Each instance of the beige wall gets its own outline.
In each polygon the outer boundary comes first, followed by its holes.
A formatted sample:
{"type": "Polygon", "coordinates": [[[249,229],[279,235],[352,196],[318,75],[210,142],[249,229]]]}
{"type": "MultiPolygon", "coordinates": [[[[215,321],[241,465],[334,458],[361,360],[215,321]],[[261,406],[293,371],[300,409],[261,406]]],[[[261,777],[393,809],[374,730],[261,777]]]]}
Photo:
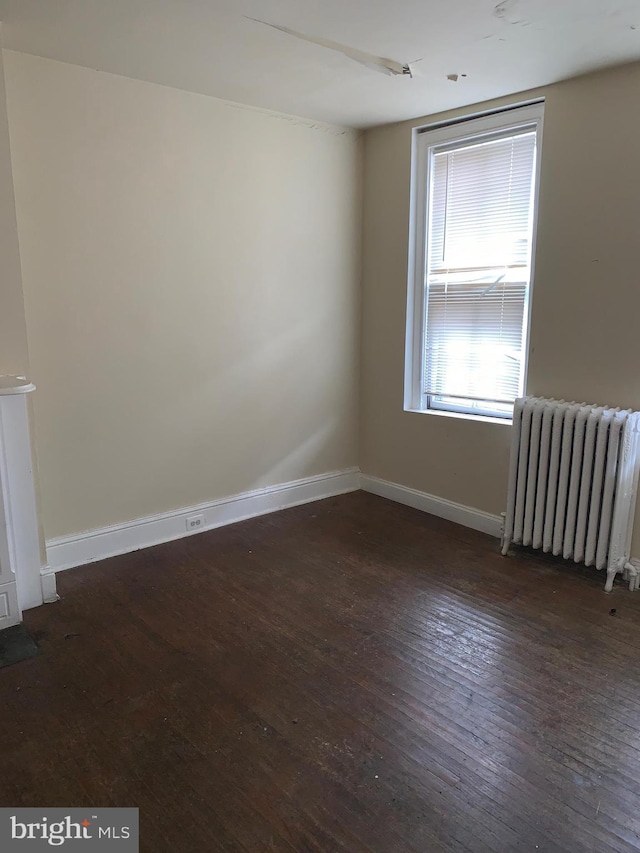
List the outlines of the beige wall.
{"type": "MultiPolygon", "coordinates": [[[[640,63],[572,80],[532,94],[546,97],[528,387],[528,393],[640,408],[640,351],[638,340],[640,309],[640,111],[637,107],[640,90],[640,63]]],[[[504,510],[510,433],[509,426],[403,411],[404,334],[406,302],[411,128],[427,122],[427,118],[373,129],[365,136],[365,170],[363,292],[363,347],[361,437],[361,466],[364,472],[495,514],[504,510]]],[[[640,541],[640,528],[637,524],[635,553],[640,541]]]]}
{"type": "Polygon", "coordinates": [[[0,314],[0,374],[22,374],[28,372],[28,352],[17,227],[14,199],[14,193],[5,94],[4,68],[0,49],[0,314]]]}
{"type": "Polygon", "coordinates": [[[354,133],[238,106],[210,98],[12,52],[5,52],[8,107],[32,374],[39,389],[34,403],[46,537],[65,535],[357,464],[357,405],[361,144],[354,133]]]}
{"type": "MultiPolygon", "coordinates": [[[[359,141],[354,134],[166,88],[5,51],[10,128],[32,373],[37,384],[36,419],[46,535],[63,535],[356,464],[358,387],[359,141]]],[[[635,330],[640,300],[635,280],[640,207],[640,114],[632,107],[640,90],[640,64],[566,82],[529,95],[545,95],[546,105],[528,392],[640,408],[640,385],[635,330]]],[[[365,165],[360,462],[362,471],[493,513],[503,510],[510,427],[403,411],[403,387],[411,128],[426,121],[422,119],[370,130],[365,136],[365,165]]],[[[0,370],[26,370],[26,347],[15,236],[10,227],[0,233],[10,244],[3,267],[3,310],[0,317],[0,370]]],[[[10,193],[10,166],[0,111],[0,180],[10,193]]]]}

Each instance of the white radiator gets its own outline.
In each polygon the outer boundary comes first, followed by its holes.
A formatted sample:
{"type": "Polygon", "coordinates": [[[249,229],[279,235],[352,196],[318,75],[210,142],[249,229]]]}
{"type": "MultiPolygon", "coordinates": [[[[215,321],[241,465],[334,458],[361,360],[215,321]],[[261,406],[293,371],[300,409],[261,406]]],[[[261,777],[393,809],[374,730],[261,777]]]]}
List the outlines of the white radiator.
{"type": "Polygon", "coordinates": [[[504,525],[502,553],[506,554],[511,544],[527,546],[607,571],[606,591],[611,591],[616,573],[621,572],[629,579],[629,589],[636,589],[640,583],[640,576],[629,560],[638,478],[638,440],[640,424],[640,412],[530,397],[517,399],[514,407],[507,508],[504,525]]]}

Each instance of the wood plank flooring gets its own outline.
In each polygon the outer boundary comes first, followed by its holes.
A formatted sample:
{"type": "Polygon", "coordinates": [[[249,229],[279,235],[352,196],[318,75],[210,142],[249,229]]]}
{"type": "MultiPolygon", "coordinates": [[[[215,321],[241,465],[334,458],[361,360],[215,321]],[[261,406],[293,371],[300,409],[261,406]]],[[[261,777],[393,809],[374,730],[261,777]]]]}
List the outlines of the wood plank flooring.
{"type": "Polygon", "coordinates": [[[501,558],[496,540],[360,491],[275,514],[57,575],[61,602],[26,613],[26,622],[41,646],[41,656],[0,671],[0,806],[139,806],[142,851],[182,853],[237,851],[416,853],[537,851],[576,853],[640,850],[640,596],[619,585],[607,596],[599,573],[527,555],[501,558]]]}

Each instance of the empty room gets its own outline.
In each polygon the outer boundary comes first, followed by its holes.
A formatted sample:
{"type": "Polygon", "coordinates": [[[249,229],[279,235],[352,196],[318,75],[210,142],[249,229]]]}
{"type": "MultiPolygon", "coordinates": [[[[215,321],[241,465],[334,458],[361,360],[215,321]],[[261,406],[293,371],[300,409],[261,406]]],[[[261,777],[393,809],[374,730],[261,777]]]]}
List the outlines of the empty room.
{"type": "Polygon", "coordinates": [[[640,852],[640,501],[640,387],[638,257],[640,232],[640,7],[637,0],[396,0],[0,0],[0,851],[63,849],[156,853],[543,853],[640,852]]]}

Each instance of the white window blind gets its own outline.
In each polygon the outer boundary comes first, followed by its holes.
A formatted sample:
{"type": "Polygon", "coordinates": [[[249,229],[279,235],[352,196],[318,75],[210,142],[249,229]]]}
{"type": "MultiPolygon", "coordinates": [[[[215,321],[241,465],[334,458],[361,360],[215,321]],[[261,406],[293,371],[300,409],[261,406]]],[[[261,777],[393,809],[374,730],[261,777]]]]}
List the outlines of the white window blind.
{"type": "Polygon", "coordinates": [[[530,277],[536,149],[536,128],[527,126],[483,137],[430,147],[428,172],[429,198],[427,234],[423,388],[429,407],[481,411],[509,416],[514,399],[522,392],[526,337],[526,318],[530,277]]]}

